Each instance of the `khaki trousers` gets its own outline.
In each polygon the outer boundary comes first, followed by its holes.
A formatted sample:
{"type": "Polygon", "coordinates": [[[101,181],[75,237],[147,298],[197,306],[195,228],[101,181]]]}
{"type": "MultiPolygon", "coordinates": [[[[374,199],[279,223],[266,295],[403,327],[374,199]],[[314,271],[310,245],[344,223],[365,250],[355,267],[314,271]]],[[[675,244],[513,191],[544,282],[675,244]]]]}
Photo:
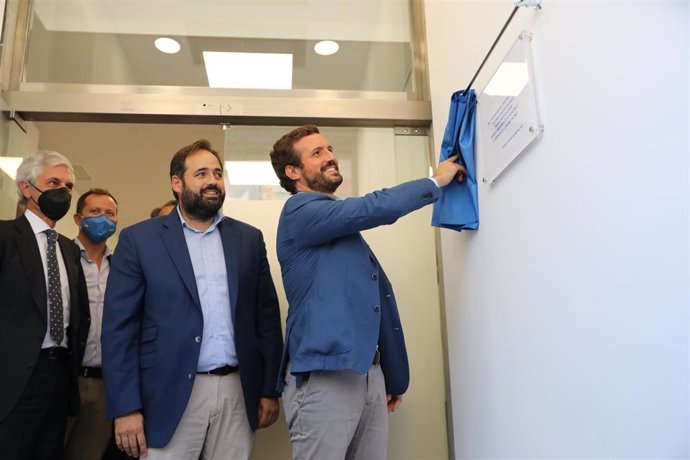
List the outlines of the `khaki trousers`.
{"type": "Polygon", "coordinates": [[[235,372],[224,376],[197,374],[189,402],[172,438],[168,445],[160,449],[149,449],[147,460],[249,460],[253,449],[254,437],[248,423],[239,373],[235,372]]]}
{"type": "Polygon", "coordinates": [[[101,458],[112,435],[112,422],[106,418],[106,397],[103,379],[80,377],[78,379],[81,401],[80,411],[78,417],[69,417],[67,425],[65,451],[65,460],[92,460],[101,458]]]}

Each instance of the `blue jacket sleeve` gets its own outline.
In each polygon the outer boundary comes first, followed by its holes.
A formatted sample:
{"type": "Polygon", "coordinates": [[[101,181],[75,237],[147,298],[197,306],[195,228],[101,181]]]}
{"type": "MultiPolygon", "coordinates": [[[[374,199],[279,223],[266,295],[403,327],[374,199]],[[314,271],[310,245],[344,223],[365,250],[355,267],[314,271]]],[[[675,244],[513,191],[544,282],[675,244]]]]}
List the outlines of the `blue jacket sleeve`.
{"type": "Polygon", "coordinates": [[[340,237],[384,225],[392,224],[401,217],[413,211],[436,201],[440,190],[433,181],[425,178],[404,183],[394,187],[369,193],[361,197],[338,200],[323,194],[307,192],[296,195],[286,205],[284,216],[290,227],[291,238],[297,243],[304,246],[317,246],[340,237]]]}

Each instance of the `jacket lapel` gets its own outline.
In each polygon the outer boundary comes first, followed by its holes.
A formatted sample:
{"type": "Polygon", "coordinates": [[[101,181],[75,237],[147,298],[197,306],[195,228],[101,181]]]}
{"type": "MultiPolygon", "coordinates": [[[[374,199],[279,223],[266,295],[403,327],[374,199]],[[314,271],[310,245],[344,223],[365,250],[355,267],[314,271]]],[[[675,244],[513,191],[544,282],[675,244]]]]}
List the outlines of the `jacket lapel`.
{"type": "Polygon", "coordinates": [[[26,279],[31,291],[34,302],[44,323],[47,324],[47,297],[45,276],[41,257],[36,239],[31,226],[25,216],[22,216],[15,221],[19,234],[17,238],[18,251],[24,267],[26,279]]]}
{"type": "MultiPolygon", "coordinates": [[[[79,265],[74,263],[75,256],[79,257],[80,255],[74,243],[60,234],[58,240],[68,279],[70,296],[70,330],[73,337],[77,337],[79,325],[79,304],[78,300],[79,278],[79,265]],[[72,245],[71,249],[68,245],[72,245]]],[[[69,342],[72,343],[71,337],[69,342]]]]}
{"type": "Polygon", "coordinates": [[[178,212],[175,210],[164,218],[163,229],[161,236],[177,271],[180,275],[186,288],[189,292],[197,306],[201,308],[197,287],[192,264],[185,238],[184,233],[178,212]]]}
{"type": "Polygon", "coordinates": [[[239,258],[240,246],[240,236],[236,226],[230,218],[224,217],[219,226],[224,253],[228,283],[228,290],[233,324],[236,324],[236,307],[238,292],[239,258]]]}
{"type": "Polygon", "coordinates": [[[58,241],[66,270],[68,279],[71,299],[75,299],[77,295],[76,288],[78,285],[78,267],[73,262],[75,254],[74,252],[70,252],[66,245],[73,244],[73,243],[61,235],[59,235],[58,241]]]}

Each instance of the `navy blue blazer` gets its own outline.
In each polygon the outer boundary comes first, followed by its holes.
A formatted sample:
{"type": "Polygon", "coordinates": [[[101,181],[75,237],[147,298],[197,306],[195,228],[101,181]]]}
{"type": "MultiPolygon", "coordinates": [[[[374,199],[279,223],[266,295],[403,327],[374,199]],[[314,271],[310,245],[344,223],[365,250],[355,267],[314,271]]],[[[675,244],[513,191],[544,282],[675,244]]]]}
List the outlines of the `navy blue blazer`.
{"type": "Polygon", "coordinates": [[[286,362],[290,360],[292,373],[320,370],[339,370],[350,369],[362,374],[368,372],[378,344],[381,355],[381,364],[385,377],[387,393],[398,395],[405,393],[409,383],[409,369],[403,333],[392,287],[377,259],[359,232],[382,225],[391,224],[404,215],[436,201],[440,190],[430,179],[420,179],[355,198],[338,200],[321,193],[301,192],[288,199],[281,214],[278,230],[277,251],[289,306],[285,345],[278,388],[282,389],[286,362]]]}
{"type": "MultiPolygon", "coordinates": [[[[123,230],[112,260],[105,298],[102,332],[103,369],[107,395],[107,416],[113,418],[138,410],[143,411],[145,433],[149,447],[157,448],[164,447],[172,437],[187,405],[196,375],[200,346],[197,338],[203,335],[203,317],[194,274],[179,215],[177,210],[166,216],[147,220],[123,230]]],[[[226,216],[218,225],[225,255],[236,348],[248,421],[254,431],[258,426],[259,397],[279,397],[275,385],[282,348],[282,337],[278,302],[267,259],[263,237],[258,229],[226,216]]]]}

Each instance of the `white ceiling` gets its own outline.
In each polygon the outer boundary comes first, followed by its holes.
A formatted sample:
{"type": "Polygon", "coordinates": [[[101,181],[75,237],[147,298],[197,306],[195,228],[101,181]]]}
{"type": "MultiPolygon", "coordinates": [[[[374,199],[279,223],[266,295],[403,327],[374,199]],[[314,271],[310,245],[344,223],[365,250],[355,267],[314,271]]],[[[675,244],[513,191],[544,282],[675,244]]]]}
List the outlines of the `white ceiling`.
{"type": "Polygon", "coordinates": [[[327,39],[355,41],[390,42],[410,42],[408,0],[173,0],[34,0],[36,13],[47,29],[52,31],[118,34],[132,34],[213,37],[230,37],[317,40],[327,39]]]}
{"type": "Polygon", "coordinates": [[[412,61],[409,41],[410,25],[406,0],[313,0],[309,1],[227,0],[222,1],[198,0],[173,1],[165,0],[36,0],[24,73],[25,82],[200,87],[209,87],[203,59],[203,51],[289,54],[293,56],[292,89],[410,92],[412,61]],[[162,35],[173,36],[181,45],[180,53],[171,55],[155,50],[154,40],[162,35]],[[317,39],[337,39],[341,50],[333,56],[319,56],[312,50],[317,39]]]}

